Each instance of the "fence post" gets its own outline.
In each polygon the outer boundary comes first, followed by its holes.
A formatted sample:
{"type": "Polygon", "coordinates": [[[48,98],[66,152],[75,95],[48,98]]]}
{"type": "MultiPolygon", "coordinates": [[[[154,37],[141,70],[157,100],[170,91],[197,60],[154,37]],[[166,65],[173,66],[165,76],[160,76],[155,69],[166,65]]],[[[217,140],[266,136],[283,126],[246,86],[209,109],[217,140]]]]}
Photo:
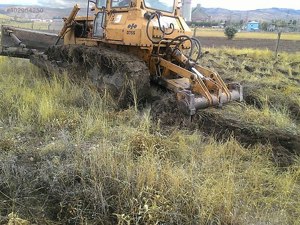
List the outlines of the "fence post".
{"type": "Polygon", "coordinates": [[[193,37],[196,37],[197,29],[198,28],[197,25],[194,29],[193,37]]]}
{"type": "Polygon", "coordinates": [[[279,30],[278,34],[276,46],[275,57],[276,58],[277,58],[279,45],[282,32],[280,31],[279,30]]]}

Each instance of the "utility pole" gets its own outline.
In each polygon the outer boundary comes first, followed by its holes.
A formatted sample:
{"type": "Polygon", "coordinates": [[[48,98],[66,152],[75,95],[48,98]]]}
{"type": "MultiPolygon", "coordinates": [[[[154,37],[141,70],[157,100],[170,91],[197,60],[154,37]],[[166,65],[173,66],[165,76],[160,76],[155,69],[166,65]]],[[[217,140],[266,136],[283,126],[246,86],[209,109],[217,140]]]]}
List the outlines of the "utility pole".
{"type": "Polygon", "coordinates": [[[282,32],[283,31],[279,31],[278,34],[276,46],[275,57],[276,59],[278,55],[278,50],[281,36],[282,32]]]}

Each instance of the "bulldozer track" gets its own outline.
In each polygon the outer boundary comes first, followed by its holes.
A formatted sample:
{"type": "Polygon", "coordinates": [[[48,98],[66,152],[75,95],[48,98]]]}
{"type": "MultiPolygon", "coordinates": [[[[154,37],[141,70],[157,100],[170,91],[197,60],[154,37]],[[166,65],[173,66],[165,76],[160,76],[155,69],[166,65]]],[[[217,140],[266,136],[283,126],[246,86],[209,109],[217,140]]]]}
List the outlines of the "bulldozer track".
{"type": "Polygon", "coordinates": [[[73,45],[65,45],[63,46],[50,46],[43,54],[37,55],[33,55],[30,60],[34,64],[41,68],[48,73],[59,73],[57,74],[67,73],[70,77],[72,79],[80,81],[83,77],[89,79],[92,83],[100,92],[106,90],[107,90],[116,102],[119,107],[125,107],[131,104],[135,101],[140,102],[146,100],[150,92],[150,74],[145,62],[132,55],[121,52],[113,49],[109,49],[101,46],[97,47],[92,47],[73,45]]]}

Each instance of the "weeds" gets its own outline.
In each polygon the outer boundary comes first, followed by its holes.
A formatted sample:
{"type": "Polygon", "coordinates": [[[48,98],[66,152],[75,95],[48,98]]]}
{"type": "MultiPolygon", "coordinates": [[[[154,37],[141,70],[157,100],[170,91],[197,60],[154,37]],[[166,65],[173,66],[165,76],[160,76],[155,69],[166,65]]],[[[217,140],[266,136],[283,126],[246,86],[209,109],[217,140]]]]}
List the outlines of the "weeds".
{"type": "Polygon", "coordinates": [[[209,55],[203,59],[205,64],[210,66],[219,72],[225,80],[241,82],[245,90],[245,99],[248,104],[254,105],[258,108],[264,108],[264,112],[271,111],[276,113],[271,116],[279,116],[278,120],[282,120],[282,114],[285,114],[284,117],[298,120],[299,103],[298,100],[300,97],[299,87],[300,77],[300,72],[297,61],[300,61],[300,54],[293,54],[281,53],[279,58],[275,59],[270,51],[247,49],[242,50],[234,49],[225,49],[217,50],[211,49],[209,55]]]}
{"type": "MultiPolygon", "coordinates": [[[[1,122],[0,147],[0,215],[6,218],[4,222],[9,222],[8,214],[38,224],[52,223],[63,224],[254,224],[260,223],[281,224],[296,224],[300,222],[300,207],[298,201],[300,194],[299,171],[300,159],[294,156],[292,165],[286,168],[281,168],[274,164],[272,147],[268,145],[255,145],[245,148],[233,138],[220,142],[197,131],[193,133],[174,129],[162,132],[159,124],[154,124],[147,109],[139,113],[135,108],[129,108],[123,111],[115,111],[108,102],[106,94],[102,95],[93,91],[85,80],[80,84],[73,84],[66,76],[46,79],[41,76],[39,71],[28,65],[26,61],[0,58],[0,69],[0,118],[1,122]],[[16,65],[13,69],[8,67],[12,62],[16,65]]],[[[232,109],[228,108],[230,113],[239,113],[243,118],[261,125],[271,125],[281,129],[288,129],[293,126],[298,126],[284,109],[276,109],[268,104],[270,100],[265,99],[260,109],[250,106],[235,105],[232,109]]]]}

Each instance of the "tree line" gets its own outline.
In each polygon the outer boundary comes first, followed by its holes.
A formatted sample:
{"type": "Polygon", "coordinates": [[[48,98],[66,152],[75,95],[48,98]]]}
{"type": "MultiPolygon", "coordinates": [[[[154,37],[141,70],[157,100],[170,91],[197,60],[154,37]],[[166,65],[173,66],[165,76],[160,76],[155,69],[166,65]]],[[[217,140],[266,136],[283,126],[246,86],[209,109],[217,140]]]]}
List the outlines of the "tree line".
{"type": "MultiPolygon", "coordinates": [[[[294,20],[273,20],[269,22],[265,21],[261,21],[260,24],[260,30],[265,31],[275,31],[281,28],[288,28],[292,31],[300,31],[300,21],[294,20]]],[[[241,21],[224,21],[222,20],[218,21],[212,20],[214,21],[208,21],[188,22],[188,24],[192,27],[223,27],[232,26],[239,30],[244,29],[246,25],[249,21],[239,20],[241,21]]]]}

